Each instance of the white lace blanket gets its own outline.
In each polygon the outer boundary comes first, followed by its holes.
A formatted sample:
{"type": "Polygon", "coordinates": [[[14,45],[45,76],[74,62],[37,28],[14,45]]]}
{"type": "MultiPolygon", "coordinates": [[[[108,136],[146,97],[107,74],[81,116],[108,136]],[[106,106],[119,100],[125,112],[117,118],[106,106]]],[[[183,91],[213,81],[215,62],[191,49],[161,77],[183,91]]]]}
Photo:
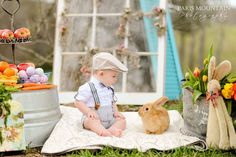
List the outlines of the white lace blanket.
{"type": "Polygon", "coordinates": [[[181,134],[179,130],[183,125],[183,120],[181,116],[178,111],[173,110],[169,111],[170,119],[170,128],[164,134],[160,135],[149,135],[144,133],[142,126],[141,120],[137,112],[125,112],[123,113],[126,118],[127,122],[127,129],[123,133],[122,138],[112,137],[101,137],[90,131],[86,130],[81,127],[81,114],[78,109],[70,107],[61,106],[61,110],[63,115],[61,119],[57,124],[47,141],[45,143],[42,149],[42,153],[53,154],[58,153],[62,153],[74,150],[83,149],[102,149],[102,146],[109,146],[126,149],[137,149],[140,151],[144,152],[150,149],[167,150],[174,149],[178,147],[191,145],[198,149],[206,149],[206,145],[205,142],[197,138],[184,135],[181,134]]]}

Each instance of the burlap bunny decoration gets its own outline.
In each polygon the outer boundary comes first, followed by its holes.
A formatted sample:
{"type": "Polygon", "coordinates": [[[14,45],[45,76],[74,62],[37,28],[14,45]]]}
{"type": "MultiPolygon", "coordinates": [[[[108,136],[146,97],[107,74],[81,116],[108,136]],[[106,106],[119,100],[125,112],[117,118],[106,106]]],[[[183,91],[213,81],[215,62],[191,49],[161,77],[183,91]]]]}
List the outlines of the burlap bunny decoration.
{"type": "Polygon", "coordinates": [[[231,64],[229,61],[225,61],[221,62],[216,68],[216,60],[214,56],[212,56],[209,63],[208,72],[208,82],[209,80],[207,87],[207,99],[209,102],[209,112],[207,130],[207,134],[206,141],[209,147],[218,148],[226,150],[231,149],[236,149],[236,136],[231,117],[229,115],[227,111],[226,106],[222,97],[220,93],[221,88],[219,82],[223,77],[230,73],[231,69],[231,64]]]}

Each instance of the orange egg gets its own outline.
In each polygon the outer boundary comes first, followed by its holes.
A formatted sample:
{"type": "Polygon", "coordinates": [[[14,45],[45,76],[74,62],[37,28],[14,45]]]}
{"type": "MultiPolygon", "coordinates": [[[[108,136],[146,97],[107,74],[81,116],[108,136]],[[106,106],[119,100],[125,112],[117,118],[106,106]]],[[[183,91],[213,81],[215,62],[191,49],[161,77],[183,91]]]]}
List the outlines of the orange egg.
{"type": "Polygon", "coordinates": [[[9,68],[9,64],[8,63],[4,61],[0,61],[0,72],[2,72],[7,68],[9,68]]]}
{"type": "Polygon", "coordinates": [[[3,73],[3,75],[10,77],[11,76],[15,76],[16,74],[16,70],[15,70],[12,68],[6,68],[3,73]]]}

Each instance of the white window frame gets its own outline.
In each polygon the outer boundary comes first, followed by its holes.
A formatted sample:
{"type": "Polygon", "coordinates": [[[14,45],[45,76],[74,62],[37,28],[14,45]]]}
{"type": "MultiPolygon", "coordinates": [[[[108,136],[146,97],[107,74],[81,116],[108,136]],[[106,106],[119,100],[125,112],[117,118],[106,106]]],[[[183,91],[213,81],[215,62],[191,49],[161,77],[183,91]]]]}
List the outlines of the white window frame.
{"type": "MultiPolygon", "coordinates": [[[[61,74],[62,60],[62,56],[67,55],[86,55],[87,52],[63,52],[60,43],[60,29],[62,18],[62,14],[66,17],[92,17],[92,37],[90,43],[90,48],[95,48],[96,38],[96,19],[100,16],[104,17],[115,16],[121,16],[121,13],[97,13],[96,0],[93,0],[93,13],[89,13],[85,14],[81,13],[75,14],[64,14],[64,0],[58,0],[57,3],[57,14],[56,25],[55,40],[54,51],[53,74],[53,84],[56,84],[58,86],[59,94],[59,101],[61,104],[70,103],[74,102],[74,96],[77,92],[69,91],[61,91],[60,86],[61,74]]],[[[137,52],[141,56],[145,56],[156,55],[158,62],[157,74],[156,85],[156,92],[127,92],[127,73],[123,73],[122,78],[122,91],[116,93],[118,100],[117,104],[125,104],[123,105],[130,104],[141,105],[147,102],[153,101],[158,98],[164,95],[165,91],[165,75],[166,53],[166,31],[162,36],[158,36],[158,52],[153,53],[149,52],[137,52]]],[[[167,3],[166,0],[160,0],[160,4],[159,7],[165,11],[167,7],[167,3]]],[[[124,43],[125,48],[128,48],[129,41],[128,40],[128,36],[125,36],[124,43]]],[[[125,8],[130,8],[130,0],[126,0],[125,8]]],[[[163,26],[166,26],[166,17],[161,18],[163,26]]],[[[126,26],[126,32],[129,32],[129,20],[126,26]]],[[[123,63],[127,66],[127,57],[124,57],[123,63]]]]}

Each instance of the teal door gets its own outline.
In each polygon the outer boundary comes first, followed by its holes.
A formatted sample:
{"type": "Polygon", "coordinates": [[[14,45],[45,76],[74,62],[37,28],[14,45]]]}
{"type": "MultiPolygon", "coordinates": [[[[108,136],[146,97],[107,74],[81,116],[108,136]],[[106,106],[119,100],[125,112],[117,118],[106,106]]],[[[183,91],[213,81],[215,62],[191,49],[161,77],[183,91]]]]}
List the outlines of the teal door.
{"type": "MultiPolygon", "coordinates": [[[[166,19],[167,21],[167,32],[166,37],[167,35],[166,59],[166,63],[165,68],[166,66],[165,87],[165,95],[169,97],[169,99],[178,99],[181,94],[181,80],[183,77],[179,60],[178,52],[176,46],[173,28],[170,14],[167,9],[166,19]]],[[[153,20],[149,18],[145,17],[144,16],[144,21],[145,31],[147,38],[148,48],[150,52],[157,52],[158,40],[157,30],[156,29],[153,24],[153,20]]],[[[140,6],[143,12],[151,12],[153,8],[159,4],[159,0],[140,0],[140,6]]],[[[156,57],[155,56],[151,56],[151,58],[155,79],[157,79],[157,62],[158,62],[156,57]]]]}

